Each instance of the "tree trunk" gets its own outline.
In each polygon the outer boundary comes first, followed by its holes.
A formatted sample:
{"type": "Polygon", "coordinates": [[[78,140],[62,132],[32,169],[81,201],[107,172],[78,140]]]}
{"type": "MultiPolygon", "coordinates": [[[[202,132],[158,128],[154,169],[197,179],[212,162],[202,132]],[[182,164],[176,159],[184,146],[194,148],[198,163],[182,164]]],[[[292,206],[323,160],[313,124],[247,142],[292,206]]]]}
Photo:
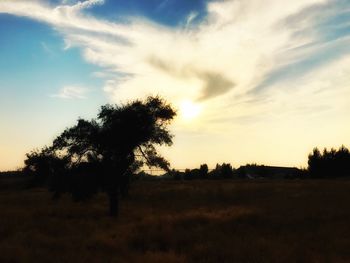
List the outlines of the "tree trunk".
{"type": "Polygon", "coordinates": [[[115,217],[117,217],[119,213],[119,194],[118,190],[111,190],[108,192],[109,202],[110,216],[115,217]]]}
{"type": "Polygon", "coordinates": [[[120,190],[121,197],[123,198],[123,199],[127,197],[128,195],[130,184],[129,179],[130,181],[129,175],[123,175],[120,180],[121,180],[120,185],[121,185],[120,190]]]}

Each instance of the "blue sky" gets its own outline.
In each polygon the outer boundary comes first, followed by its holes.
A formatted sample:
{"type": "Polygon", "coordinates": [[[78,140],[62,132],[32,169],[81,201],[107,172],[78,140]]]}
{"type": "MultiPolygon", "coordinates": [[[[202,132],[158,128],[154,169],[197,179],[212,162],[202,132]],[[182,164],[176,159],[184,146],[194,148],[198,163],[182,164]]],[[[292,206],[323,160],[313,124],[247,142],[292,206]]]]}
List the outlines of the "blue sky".
{"type": "Polygon", "coordinates": [[[247,0],[206,1],[202,0],[132,0],[128,1],[94,0],[83,1],[67,0],[41,0],[19,1],[0,0],[0,170],[14,169],[23,165],[24,154],[34,148],[49,144],[64,128],[73,124],[78,117],[93,118],[102,104],[119,103],[157,93],[171,102],[179,110],[179,115],[172,127],[176,141],[171,149],[160,149],[176,168],[194,167],[205,161],[212,167],[217,162],[230,162],[235,166],[249,162],[256,162],[274,165],[305,166],[308,154],[314,146],[327,147],[350,144],[348,118],[350,111],[350,73],[350,2],[346,0],[296,0],[292,2],[247,0]]]}
{"type": "Polygon", "coordinates": [[[123,22],[123,18],[133,16],[142,16],[159,23],[169,26],[180,26],[190,13],[195,12],[199,14],[198,20],[206,14],[206,4],[207,0],[193,0],[189,1],[179,0],[181,1],[173,0],[150,0],[146,1],[134,0],[127,1],[119,0],[107,1],[102,5],[100,5],[90,11],[90,13],[98,17],[106,18],[113,21],[119,21],[123,22]]]}

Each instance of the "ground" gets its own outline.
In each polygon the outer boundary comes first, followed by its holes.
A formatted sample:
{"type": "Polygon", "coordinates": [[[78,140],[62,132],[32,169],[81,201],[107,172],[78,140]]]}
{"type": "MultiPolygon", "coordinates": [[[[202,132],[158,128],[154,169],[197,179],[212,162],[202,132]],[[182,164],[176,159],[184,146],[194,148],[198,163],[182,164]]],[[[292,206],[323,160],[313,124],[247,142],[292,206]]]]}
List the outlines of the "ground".
{"type": "Polygon", "coordinates": [[[116,219],[107,217],[107,201],[103,193],[87,203],[73,203],[68,196],[57,202],[51,200],[50,195],[45,189],[37,189],[25,190],[6,183],[1,178],[0,183],[0,262],[168,262],[289,262],[350,262],[350,180],[335,180],[237,181],[233,180],[215,181],[138,181],[132,185],[129,198],[122,201],[120,217],[116,219]]]}

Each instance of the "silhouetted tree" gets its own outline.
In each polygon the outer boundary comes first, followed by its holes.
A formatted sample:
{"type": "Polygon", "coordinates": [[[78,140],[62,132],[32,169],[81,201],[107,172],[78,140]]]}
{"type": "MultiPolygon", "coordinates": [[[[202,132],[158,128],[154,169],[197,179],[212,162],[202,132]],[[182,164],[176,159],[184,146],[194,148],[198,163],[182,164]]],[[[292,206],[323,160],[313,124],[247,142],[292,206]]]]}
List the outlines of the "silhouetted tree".
{"type": "Polygon", "coordinates": [[[228,164],[224,163],[221,166],[221,172],[220,170],[221,176],[222,178],[226,178],[226,179],[234,177],[233,176],[233,169],[231,165],[232,164],[226,163],[228,164]]]}
{"type": "Polygon", "coordinates": [[[110,209],[110,215],[114,216],[118,215],[119,194],[127,194],[129,182],[129,175],[144,164],[161,168],[165,170],[169,170],[169,163],[157,153],[155,145],[172,145],[172,136],[167,127],[176,114],[172,107],[159,97],[148,97],[145,101],[137,100],[121,106],[106,105],[101,108],[97,118],[90,121],[79,119],[76,125],[67,129],[55,139],[49,151],[51,155],[67,159],[69,164],[69,173],[56,175],[50,187],[57,197],[63,192],[70,192],[75,200],[81,200],[89,198],[99,191],[105,191],[109,199],[110,209]]]}
{"type": "Polygon", "coordinates": [[[201,166],[200,164],[199,173],[199,177],[203,179],[207,178],[208,176],[208,170],[209,172],[208,165],[206,164],[202,164],[201,166]]]}
{"type": "Polygon", "coordinates": [[[335,156],[335,165],[337,168],[337,169],[336,173],[340,175],[338,176],[350,176],[350,152],[343,144],[336,153],[335,156]]]}
{"type": "Polygon", "coordinates": [[[189,180],[193,179],[192,172],[191,174],[191,169],[187,169],[189,168],[185,169],[184,176],[184,180],[189,180]]]}
{"type": "Polygon", "coordinates": [[[330,150],[324,149],[322,153],[320,152],[318,148],[314,148],[312,153],[308,157],[308,172],[310,177],[316,178],[339,177],[350,176],[350,152],[345,146],[341,146],[338,151],[333,148],[330,150]]]}
{"type": "Polygon", "coordinates": [[[68,160],[67,158],[61,158],[55,155],[48,147],[44,147],[43,149],[39,150],[34,150],[26,155],[25,164],[23,171],[25,175],[34,177],[30,184],[33,186],[41,186],[45,185],[55,176],[59,174],[65,173],[67,168],[68,160]]]}
{"type": "Polygon", "coordinates": [[[231,164],[227,163],[228,164],[224,163],[222,165],[218,164],[217,163],[215,169],[210,172],[209,174],[210,178],[215,179],[220,179],[225,178],[223,179],[233,178],[234,173],[231,164]]]}
{"type": "Polygon", "coordinates": [[[183,178],[183,173],[180,172],[180,171],[173,169],[170,171],[171,176],[176,180],[182,180],[183,178]]]}

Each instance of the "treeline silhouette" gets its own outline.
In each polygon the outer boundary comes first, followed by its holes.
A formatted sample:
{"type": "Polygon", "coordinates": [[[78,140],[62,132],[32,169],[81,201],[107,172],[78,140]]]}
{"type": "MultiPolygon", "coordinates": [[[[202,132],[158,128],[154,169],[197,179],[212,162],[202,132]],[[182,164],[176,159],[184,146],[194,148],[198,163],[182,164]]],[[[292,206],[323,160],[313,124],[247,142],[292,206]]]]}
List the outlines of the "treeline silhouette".
{"type": "MultiPolygon", "coordinates": [[[[276,167],[254,164],[247,164],[236,169],[229,163],[216,164],[215,168],[210,170],[207,164],[203,164],[198,168],[181,171],[173,169],[168,171],[163,177],[168,177],[178,180],[211,179],[224,179],[263,178],[277,178],[293,179],[297,178],[301,179],[314,178],[333,178],[350,177],[350,150],[343,145],[337,150],[332,147],[329,151],[326,147],[321,151],[316,147],[308,156],[308,167],[305,169],[299,169],[290,167],[276,167]]],[[[78,181],[81,175],[86,182],[90,181],[92,185],[97,185],[93,176],[100,176],[101,172],[103,168],[100,164],[91,162],[83,162],[78,165],[72,166],[68,171],[66,168],[68,161],[61,157],[58,158],[51,154],[49,148],[43,148],[41,151],[36,150],[28,153],[25,161],[26,167],[21,171],[12,171],[0,172],[0,176],[18,176],[31,175],[34,179],[30,182],[35,186],[47,184],[51,180],[56,180],[56,182],[50,182],[49,185],[63,184],[59,181],[66,181],[65,176],[68,176],[72,182],[71,187],[77,187],[82,183],[78,181]],[[61,176],[48,176],[53,173],[61,176]]],[[[120,191],[126,196],[131,174],[135,180],[144,178],[150,175],[142,171],[136,172],[141,168],[140,163],[136,162],[129,167],[129,172],[127,176],[121,178],[125,187],[121,187],[120,191]]],[[[94,193],[94,191],[88,191],[84,194],[79,194],[78,190],[71,190],[71,192],[77,194],[73,198],[78,200],[90,197],[89,192],[94,193]]],[[[56,192],[55,196],[60,195],[56,192]]]]}
{"type": "Polygon", "coordinates": [[[337,150],[332,148],[328,151],[326,147],[322,152],[317,148],[314,148],[313,152],[308,156],[308,173],[309,177],[314,178],[329,178],[346,177],[350,177],[350,151],[343,145],[337,150]]]}
{"type": "Polygon", "coordinates": [[[16,170],[14,171],[0,171],[0,178],[1,176],[6,177],[18,177],[25,176],[25,175],[22,170],[16,170]]]}
{"type": "MultiPolygon", "coordinates": [[[[282,178],[298,178],[302,179],[313,178],[331,178],[350,177],[350,150],[343,145],[337,150],[332,147],[329,151],[326,147],[321,151],[316,147],[308,156],[308,167],[305,169],[300,169],[289,167],[274,167],[255,164],[248,164],[235,169],[228,163],[216,164],[215,168],[210,170],[207,164],[203,164],[198,168],[181,171],[173,169],[168,171],[163,177],[168,177],[178,180],[213,179],[248,178],[271,178],[275,177],[282,178]]],[[[41,150],[35,150],[27,154],[26,165],[22,171],[12,171],[0,172],[0,176],[15,176],[32,175],[33,179],[31,182],[34,186],[49,184],[57,197],[62,192],[71,192],[74,199],[79,200],[85,199],[91,197],[96,191],[87,185],[96,185],[103,172],[104,167],[100,162],[91,160],[73,165],[67,170],[69,162],[65,157],[58,157],[52,154],[49,148],[45,147],[41,150]],[[70,190],[59,191],[55,191],[56,188],[63,188],[67,181],[71,181],[70,190]],[[83,178],[84,182],[79,182],[80,178],[83,178]],[[86,189],[79,185],[86,185],[86,189]]],[[[141,163],[135,161],[129,168],[128,173],[120,177],[120,191],[123,195],[127,194],[131,175],[136,179],[144,178],[150,175],[142,171],[137,172],[141,167],[141,163]]]]}
{"type": "MultiPolygon", "coordinates": [[[[242,179],[265,178],[274,178],[287,179],[302,178],[306,176],[306,171],[300,169],[292,167],[279,167],[269,166],[254,164],[248,164],[235,169],[231,164],[227,163],[220,164],[216,164],[214,169],[209,170],[207,164],[202,164],[199,168],[191,169],[186,169],[183,171],[179,171],[174,169],[170,171],[162,177],[171,178],[177,180],[187,180],[206,179],[210,180],[227,179],[242,179]]],[[[141,172],[141,176],[145,176],[145,174],[141,172]]]]}
{"type": "MultiPolygon", "coordinates": [[[[293,167],[279,167],[254,164],[247,164],[236,169],[229,163],[216,164],[215,168],[210,171],[207,164],[203,164],[198,168],[181,171],[173,169],[162,177],[171,178],[177,180],[215,179],[251,179],[255,178],[286,179],[340,178],[343,177],[350,177],[350,151],[343,145],[337,150],[333,148],[329,150],[325,147],[322,152],[316,147],[308,156],[308,165],[307,169],[300,169],[293,167]]],[[[145,177],[146,173],[140,172],[137,177],[145,177]]]]}
{"type": "Polygon", "coordinates": [[[182,172],[174,169],[169,172],[165,175],[171,177],[176,180],[184,180],[205,179],[227,179],[234,178],[235,174],[235,170],[230,163],[222,163],[221,165],[216,163],[216,167],[210,171],[207,164],[202,164],[199,168],[191,169],[186,169],[182,172]]]}

